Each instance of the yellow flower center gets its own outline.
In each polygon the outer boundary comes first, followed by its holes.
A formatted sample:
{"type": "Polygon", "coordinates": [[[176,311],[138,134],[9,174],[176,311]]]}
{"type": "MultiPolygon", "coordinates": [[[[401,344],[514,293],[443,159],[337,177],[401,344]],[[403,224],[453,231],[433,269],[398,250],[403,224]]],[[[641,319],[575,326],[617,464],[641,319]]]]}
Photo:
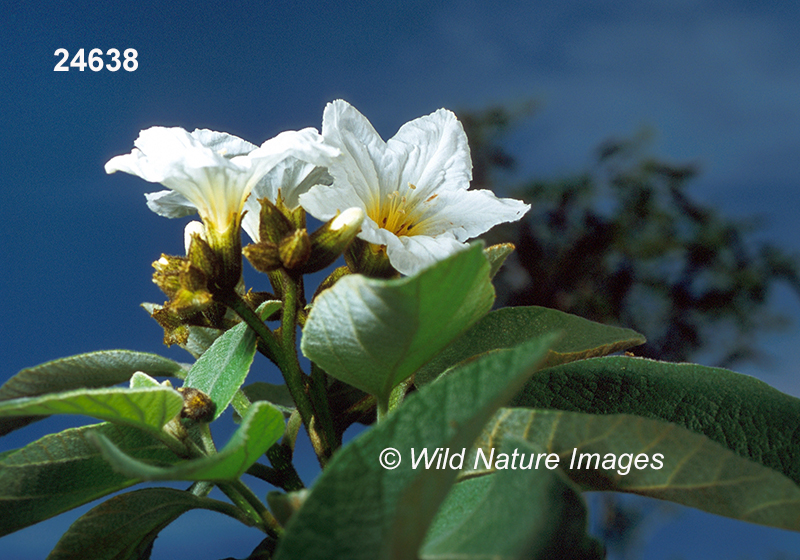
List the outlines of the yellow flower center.
{"type": "MultiPolygon", "coordinates": [[[[405,196],[398,191],[394,191],[368,209],[367,214],[379,227],[387,230],[398,236],[413,236],[419,231],[411,231],[419,224],[421,217],[420,206],[414,196],[415,185],[408,183],[409,191],[405,196]]],[[[433,200],[438,195],[432,195],[425,202],[433,200]]]]}

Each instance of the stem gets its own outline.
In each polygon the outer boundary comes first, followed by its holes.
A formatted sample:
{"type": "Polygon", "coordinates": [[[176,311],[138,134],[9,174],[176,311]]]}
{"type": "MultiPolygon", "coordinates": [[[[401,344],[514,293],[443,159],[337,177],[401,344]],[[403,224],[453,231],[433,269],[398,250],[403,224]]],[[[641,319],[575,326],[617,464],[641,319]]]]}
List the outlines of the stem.
{"type": "Polygon", "coordinates": [[[297,354],[296,341],[298,294],[298,281],[281,269],[281,283],[283,287],[283,306],[281,328],[274,334],[239,295],[233,291],[218,294],[219,299],[236,312],[247,325],[255,331],[259,338],[258,349],[274,362],[279,367],[309,436],[321,466],[325,466],[332,453],[332,445],[335,441],[329,440],[329,434],[333,432],[327,400],[315,403],[321,412],[322,418],[315,415],[315,408],[310,397],[310,379],[301,370],[297,354]],[[321,423],[323,427],[321,434],[316,427],[321,423]]]}
{"type": "Polygon", "coordinates": [[[249,327],[255,331],[259,338],[266,347],[265,355],[280,366],[281,357],[281,348],[275,336],[264,323],[239,295],[233,292],[224,295],[220,294],[222,300],[225,304],[236,312],[239,316],[249,327]]]}
{"type": "MultiPolygon", "coordinates": [[[[305,376],[300,369],[295,347],[295,325],[297,298],[297,284],[284,274],[285,289],[282,316],[282,325],[278,336],[267,328],[267,327],[250,307],[235,292],[223,297],[224,302],[232,309],[255,331],[259,338],[258,348],[277,364],[281,371],[306,428],[312,434],[309,428],[313,414],[313,408],[306,392],[305,376]]],[[[319,456],[321,451],[315,445],[315,450],[319,456]]]]}
{"type": "Polygon", "coordinates": [[[251,404],[251,403],[240,387],[234,395],[231,404],[236,412],[239,416],[244,417],[251,404]]]}
{"type": "Polygon", "coordinates": [[[318,458],[320,465],[324,467],[331,455],[331,442],[326,439],[324,431],[321,435],[315,427],[320,419],[318,414],[314,415],[315,409],[310,398],[309,391],[310,380],[302,371],[300,367],[296,349],[297,307],[299,302],[298,295],[298,282],[282,270],[284,293],[282,321],[280,329],[280,339],[285,367],[281,367],[285,380],[299,412],[318,458]]]}
{"type": "Polygon", "coordinates": [[[220,299],[238,315],[259,337],[258,349],[276,364],[282,373],[310,439],[321,465],[324,466],[330,456],[330,444],[326,442],[314,428],[314,409],[308,395],[309,380],[300,368],[300,363],[297,358],[297,282],[286,273],[279,271],[282,275],[283,293],[283,310],[280,331],[275,335],[237,293],[231,292],[219,295],[220,299]]]}
{"type": "Polygon", "coordinates": [[[212,482],[204,481],[195,481],[189,489],[191,493],[199,497],[206,497],[210,492],[213,489],[214,485],[212,482]]]}
{"type": "Polygon", "coordinates": [[[265,506],[246,485],[239,480],[216,483],[223,493],[224,493],[238,506],[249,515],[255,525],[271,536],[278,538],[283,532],[283,528],[265,506]]]}
{"type": "Polygon", "coordinates": [[[250,526],[259,525],[254,523],[254,520],[247,515],[245,513],[242,509],[223,501],[207,498],[204,507],[209,509],[229,516],[239,521],[245,525],[250,526]]]}
{"type": "Polygon", "coordinates": [[[199,431],[202,445],[206,454],[211,455],[217,453],[217,449],[212,437],[209,424],[205,423],[199,426],[199,431]]]}
{"type": "Polygon", "coordinates": [[[298,490],[305,487],[291,464],[291,473],[285,472],[275,468],[259,463],[255,463],[248,468],[246,473],[262,480],[276,487],[287,491],[298,490]]]}
{"type": "MultiPolygon", "coordinates": [[[[238,480],[227,482],[220,482],[216,485],[237,505],[239,513],[235,515],[228,511],[222,511],[249,525],[255,525],[271,536],[278,537],[283,530],[280,525],[262,503],[244,483],[238,480]]],[[[195,449],[195,456],[210,456],[216,453],[216,448],[208,424],[201,424],[198,428],[203,449],[195,449]]],[[[195,495],[206,496],[213,486],[211,482],[199,481],[194,483],[190,489],[195,495]]]]}
{"type": "Polygon", "coordinates": [[[283,300],[283,289],[284,291],[281,272],[276,270],[277,271],[268,272],[267,275],[274,292],[277,298],[283,300]]]}
{"type": "Polygon", "coordinates": [[[377,404],[377,423],[382,422],[386,417],[389,411],[389,400],[384,398],[381,396],[376,396],[377,404]]]}
{"type": "Polygon", "coordinates": [[[298,490],[305,487],[294,467],[291,460],[291,451],[282,444],[275,444],[267,450],[266,454],[280,479],[275,486],[282,488],[287,491],[298,490]]]}
{"type": "Polygon", "coordinates": [[[389,398],[388,407],[390,411],[395,409],[403,402],[406,392],[411,384],[412,382],[413,376],[398,384],[391,392],[389,398]]]}
{"type": "Polygon", "coordinates": [[[327,378],[324,370],[312,362],[311,367],[312,380],[311,393],[312,404],[317,412],[317,419],[321,426],[331,449],[334,450],[341,446],[341,442],[334,425],[333,419],[331,413],[327,390],[327,378]]]}
{"type": "Polygon", "coordinates": [[[299,429],[302,424],[302,420],[296,409],[290,414],[288,419],[286,429],[282,438],[281,444],[289,450],[290,454],[293,454],[299,429]]]}

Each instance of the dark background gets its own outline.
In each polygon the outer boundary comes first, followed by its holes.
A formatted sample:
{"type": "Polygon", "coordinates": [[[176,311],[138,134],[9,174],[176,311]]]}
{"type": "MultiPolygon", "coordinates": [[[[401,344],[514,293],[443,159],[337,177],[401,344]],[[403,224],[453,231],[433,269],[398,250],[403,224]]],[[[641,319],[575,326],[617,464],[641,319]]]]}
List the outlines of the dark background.
{"type": "MultiPolygon", "coordinates": [[[[795,253],[800,247],[797,218],[800,205],[800,10],[795,2],[621,1],[610,5],[578,0],[527,2],[480,2],[223,2],[200,8],[194,2],[0,4],[1,35],[0,106],[3,218],[0,222],[1,382],[25,367],[64,356],[100,349],[131,348],[189,361],[188,354],[161,345],[161,330],[137,304],[164,299],[150,279],[150,263],[162,253],[182,253],[184,220],[165,220],[147,210],[142,193],[161,189],[130,176],[106,176],[102,167],[111,156],[129,152],[140,129],[155,125],[210,128],[231,133],[258,144],[284,130],[320,125],[324,104],[340,96],[357,106],[386,139],[404,122],[440,108],[477,111],[491,104],[539,103],[536,115],[512,132],[508,146],[519,162],[518,173],[545,179],[573,173],[589,165],[594,148],[607,137],[631,135],[646,126],[655,131],[653,148],[663,159],[696,163],[702,172],[692,185],[694,197],[733,216],[762,216],[760,237],[795,253]],[[137,49],[139,67],[133,72],[53,71],[58,47],[75,54],[80,49],[137,49]]],[[[648,542],[637,551],[645,558],[795,558],[800,547],[800,536],[670,506],[645,532],[648,542]]],[[[153,558],[176,558],[187,541],[207,559],[246,555],[259,539],[258,534],[214,513],[189,513],[169,528],[156,543],[153,558]]],[[[793,395],[800,395],[795,365],[800,357],[800,331],[795,321],[787,331],[762,337],[761,344],[774,360],[738,367],[793,395]]],[[[1,539],[4,557],[43,558],[76,515],[70,513],[1,539]]],[[[47,432],[82,422],[50,419],[7,437],[1,449],[20,446],[47,432]]],[[[790,317],[800,317],[800,306],[787,290],[778,290],[771,303],[790,317]]]]}

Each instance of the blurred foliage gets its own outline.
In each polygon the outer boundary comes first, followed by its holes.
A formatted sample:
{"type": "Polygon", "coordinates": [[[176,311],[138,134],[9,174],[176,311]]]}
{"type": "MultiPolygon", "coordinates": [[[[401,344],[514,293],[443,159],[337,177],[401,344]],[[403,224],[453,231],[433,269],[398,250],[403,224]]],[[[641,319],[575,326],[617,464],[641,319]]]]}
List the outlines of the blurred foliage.
{"type": "Polygon", "coordinates": [[[694,164],[671,164],[647,153],[650,134],[646,131],[627,139],[606,141],[598,147],[591,169],[564,179],[515,183],[509,179],[517,161],[504,147],[510,131],[531,113],[532,105],[515,109],[493,107],[478,113],[460,113],[472,148],[474,187],[502,190],[533,205],[523,222],[496,229],[489,241],[516,239],[517,257],[506,266],[497,287],[500,305],[536,305],[554,308],[604,323],[632,328],[647,335],[648,343],[635,349],[636,355],[670,361],[687,361],[704,352],[703,359],[728,368],[734,362],[759,358],[755,334],[787,323],[767,306],[771,286],[783,279],[800,294],[799,262],[774,245],[754,241],[755,221],[736,221],[692,199],[688,187],[699,172],[694,164]]]}

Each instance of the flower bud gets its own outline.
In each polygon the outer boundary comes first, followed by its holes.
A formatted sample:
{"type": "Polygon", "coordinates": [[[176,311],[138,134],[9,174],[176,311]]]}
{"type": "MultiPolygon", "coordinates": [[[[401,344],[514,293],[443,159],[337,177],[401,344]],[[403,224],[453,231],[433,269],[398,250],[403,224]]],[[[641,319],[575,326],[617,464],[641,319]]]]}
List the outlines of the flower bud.
{"type": "Polygon", "coordinates": [[[164,330],[164,343],[168,346],[179,344],[196,357],[204,351],[211,344],[212,338],[203,346],[204,342],[198,341],[198,337],[203,337],[207,334],[199,329],[194,331],[195,343],[189,340],[193,336],[192,327],[202,327],[210,329],[221,330],[225,328],[225,317],[227,309],[225,305],[215,302],[211,302],[200,309],[184,308],[177,307],[172,300],[162,305],[147,303],[140,304],[159,324],[164,330]],[[192,344],[202,348],[196,353],[192,348],[192,344]]]}
{"type": "MultiPolygon", "coordinates": [[[[153,281],[170,299],[169,307],[178,312],[188,312],[201,310],[212,302],[212,296],[207,287],[207,275],[198,267],[193,265],[188,258],[163,255],[160,259],[152,264],[154,268],[153,281]]],[[[196,251],[203,251],[199,247],[196,251]]],[[[198,245],[193,242],[193,246],[198,245]]]]}
{"type": "Polygon", "coordinates": [[[287,493],[283,493],[278,491],[272,491],[267,494],[267,502],[272,512],[281,525],[286,525],[292,515],[300,509],[309,494],[309,489],[303,489],[287,493]]]}
{"type": "Polygon", "coordinates": [[[390,262],[384,245],[377,245],[369,243],[358,238],[350,245],[345,255],[345,261],[352,272],[375,278],[393,278],[400,275],[393,267],[390,262]]]}
{"type": "Polygon", "coordinates": [[[275,205],[283,215],[287,217],[294,229],[301,229],[306,227],[306,219],[305,210],[300,206],[292,208],[286,205],[286,202],[282,195],[280,187],[279,187],[276,199],[275,205]]]}
{"type": "Polygon", "coordinates": [[[259,228],[259,241],[263,242],[267,241],[277,245],[296,228],[294,226],[279,208],[266,198],[263,198],[258,200],[261,205],[259,228]]]}
{"type": "Polygon", "coordinates": [[[204,240],[206,240],[205,227],[201,222],[194,220],[185,225],[184,234],[185,253],[189,255],[191,243],[194,236],[198,236],[204,240]]]}
{"type": "Polygon", "coordinates": [[[163,254],[158,260],[151,264],[155,270],[153,274],[153,282],[170,298],[181,289],[180,275],[184,269],[184,265],[188,261],[184,258],[178,257],[171,257],[163,254]]]}
{"type": "Polygon", "coordinates": [[[183,407],[180,413],[181,418],[186,418],[198,422],[202,422],[206,423],[212,420],[216,411],[216,405],[207,394],[197,389],[189,387],[181,387],[176,390],[183,396],[184,402],[183,407]]]}
{"type": "Polygon", "coordinates": [[[164,343],[168,346],[175,344],[184,345],[188,341],[189,335],[189,329],[184,323],[184,318],[178,313],[170,309],[169,306],[158,306],[151,312],[151,316],[155,319],[164,330],[164,343]]]}
{"type": "Polygon", "coordinates": [[[352,272],[348,266],[340,266],[333,270],[327,278],[321,282],[312,297],[313,302],[321,292],[331,287],[340,279],[345,276],[352,274],[352,272]]]}
{"type": "Polygon", "coordinates": [[[311,250],[308,260],[297,270],[302,273],[312,273],[324,269],[338,259],[360,230],[365,214],[361,208],[355,207],[346,210],[327,222],[310,236],[311,250]]]}
{"type": "Polygon", "coordinates": [[[286,269],[292,270],[301,265],[307,261],[311,252],[311,242],[306,229],[297,229],[281,241],[278,248],[281,261],[286,269]]]}
{"type": "Polygon", "coordinates": [[[219,256],[210,246],[204,238],[194,233],[191,238],[187,253],[187,258],[193,267],[204,274],[206,279],[214,279],[219,277],[223,267],[223,263],[219,256]]]}
{"type": "Polygon", "coordinates": [[[276,270],[282,266],[277,244],[267,241],[262,241],[255,244],[251,244],[244,247],[243,253],[248,260],[255,269],[261,272],[266,273],[276,270]]]}

